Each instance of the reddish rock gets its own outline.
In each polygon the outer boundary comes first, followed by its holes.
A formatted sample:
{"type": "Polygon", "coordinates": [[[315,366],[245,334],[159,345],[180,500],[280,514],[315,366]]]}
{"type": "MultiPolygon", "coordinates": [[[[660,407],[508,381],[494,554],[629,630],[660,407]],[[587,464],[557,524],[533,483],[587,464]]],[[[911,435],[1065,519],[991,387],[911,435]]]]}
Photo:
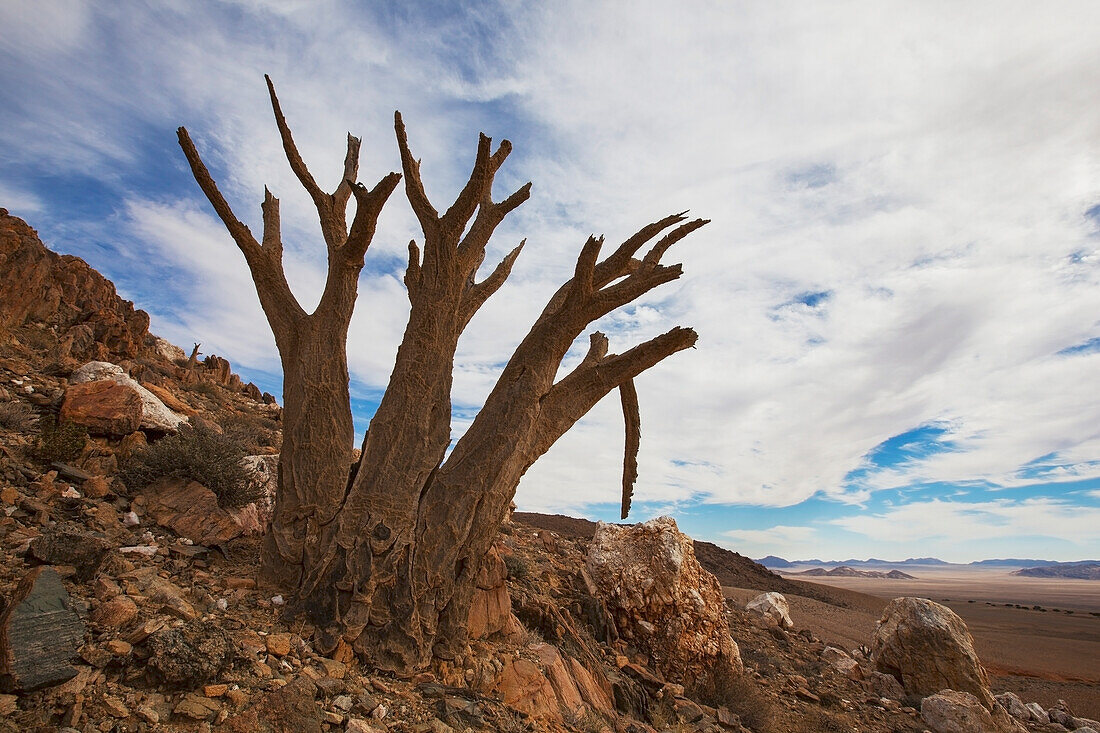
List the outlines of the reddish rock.
{"type": "Polygon", "coordinates": [[[196,415],[197,411],[181,400],[165,388],[148,382],[141,382],[142,386],[159,399],[165,406],[174,411],[189,416],[196,415]]]}
{"type": "Polygon", "coordinates": [[[147,514],[160,525],[171,529],[179,535],[190,539],[196,543],[210,546],[222,544],[241,535],[243,530],[230,514],[218,506],[216,494],[200,484],[186,479],[167,477],[154,482],[141,493],[145,498],[147,514]]]}
{"type": "Polygon", "coordinates": [[[520,658],[509,662],[503,667],[494,687],[506,705],[536,718],[548,719],[560,722],[562,718],[557,699],[552,685],[536,664],[526,659],[520,658]]]}
{"type": "Polygon", "coordinates": [[[93,434],[122,436],[137,430],[141,424],[142,412],[142,402],[137,392],[130,387],[108,380],[71,385],[66,391],[60,414],[61,421],[68,420],[85,427],[93,434]]]}
{"type": "Polygon", "coordinates": [[[506,580],[507,576],[507,568],[495,546],[483,559],[470,609],[467,627],[470,638],[475,639],[484,638],[497,633],[512,634],[519,630],[519,626],[512,612],[511,603],[506,580]]]}
{"type": "Polygon", "coordinates": [[[872,654],[877,672],[891,675],[899,680],[906,693],[922,698],[946,689],[973,694],[987,709],[992,709],[994,703],[986,674],[975,651],[972,638],[963,620],[947,607],[922,598],[897,598],[885,608],[873,638],[872,654]]]}
{"type": "Polygon", "coordinates": [[[132,599],[125,595],[119,595],[100,604],[90,616],[91,621],[100,626],[114,628],[119,628],[126,625],[138,615],[138,608],[132,599]]]}

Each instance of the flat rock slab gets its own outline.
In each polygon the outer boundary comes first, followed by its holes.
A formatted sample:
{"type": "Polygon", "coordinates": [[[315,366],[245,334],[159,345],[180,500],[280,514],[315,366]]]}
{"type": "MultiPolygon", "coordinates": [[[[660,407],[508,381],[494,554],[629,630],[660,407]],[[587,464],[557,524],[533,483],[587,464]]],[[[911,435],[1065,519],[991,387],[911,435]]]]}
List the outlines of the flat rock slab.
{"type": "Polygon", "coordinates": [[[169,477],[153,482],[143,493],[146,498],[148,512],[157,523],[201,545],[211,546],[223,544],[243,534],[242,526],[226,511],[218,506],[217,497],[212,491],[196,482],[183,479],[169,477]]]}
{"type": "Polygon", "coordinates": [[[83,640],[84,625],[77,613],[59,575],[52,567],[42,566],[29,571],[17,586],[7,610],[0,619],[0,687],[29,691],[62,683],[74,677],[78,671],[70,664],[83,640]]]}

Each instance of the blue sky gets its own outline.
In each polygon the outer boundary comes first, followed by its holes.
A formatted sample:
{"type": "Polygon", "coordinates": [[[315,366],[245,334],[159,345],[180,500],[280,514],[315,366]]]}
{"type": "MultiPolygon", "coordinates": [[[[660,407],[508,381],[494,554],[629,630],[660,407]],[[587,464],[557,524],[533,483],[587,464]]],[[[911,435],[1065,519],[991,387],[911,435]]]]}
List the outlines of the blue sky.
{"type": "MultiPolygon", "coordinates": [[[[554,289],[570,275],[577,251],[590,232],[617,242],[644,224],[685,208],[714,222],[677,246],[685,277],[598,323],[617,352],[675,325],[694,325],[701,341],[639,378],[643,433],[634,519],[671,512],[686,531],[752,556],[840,558],[938,556],[955,562],[1012,555],[1067,560],[1100,557],[1100,158],[1100,47],[1094,39],[1100,8],[1094,3],[966,3],[633,3],[369,3],[240,0],[197,4],[48,2],[0,3],[0,204],[32,223],[52,248],[84,257],[152,316],[154,331],[186,348],[198,341],[269,391],[279,393],[278,359],[242,260],[196,187],[175,142],[175,127],[186,124],[239,217],[256,226],[265,183],[282,199],[289,275],[303,303],[317,300],[323,277],[322,247],[309,201],[286,166],[265,97],[263,73],[271,73],[303,154],[324,186],[336,185],[347,130],[363,138],[361,177],[370,182],[399,167],[391,114],[401,109],[430,194],[439,206],[452,200],[470,167],[479,130],[516,146],[497,182],[498,197],[531,179],[533,196],[498,229],[486,260],[495,261],[525,236],[528,242],[510,280],[474,320],[460,344],[453,392],[456,438],[465,429],[510,354],[554,289]]],[[[397,194],[385,209],[365,267],[349,345],[357,428],[363,430],[386,382],[408,310],[401,280],[407,240],[421,236],[407,203],[397,194]]],[[[524,509],[616,519],[623,437],[617,400],[606,400],[526,475],[515,500],[524,509]]],[[[572,367],[588,343],[585,336],[563,366],[572,367]]]]}

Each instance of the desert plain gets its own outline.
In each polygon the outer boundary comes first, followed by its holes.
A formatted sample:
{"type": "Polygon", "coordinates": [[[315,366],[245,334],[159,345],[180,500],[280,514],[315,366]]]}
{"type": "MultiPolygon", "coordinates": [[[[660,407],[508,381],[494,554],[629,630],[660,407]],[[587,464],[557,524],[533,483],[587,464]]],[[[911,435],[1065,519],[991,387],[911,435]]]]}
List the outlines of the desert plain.
{"type": "MultiPolygon", "coordinates": [[[[870,643],[879,615],[890,599],[903,596],[925,597],[949,607],[966,621],[995,692],[1012,691],[1047,708],[1059,698],[1067,700],[1078,715],[1100,719],[1100,582],[1091,580],[1032,578],[1011,575],[1012,568],[973,568],[966,566],[905,566],[904,571],[917,577],[910,580],[852,577],[813,577],[813,584],[826,585],[841,592],[835,599],[847,608],[803,597],[787,595],[796,628],[809,628],[821,638],[847,648],[870,643]]],[[[759,592],[729,588],[726,595],[737,600],[748,600],[759,592]]],[[[782,573],[786,578],[802,580],[791,572],[807,569],[796,567],[782,573]]]]}

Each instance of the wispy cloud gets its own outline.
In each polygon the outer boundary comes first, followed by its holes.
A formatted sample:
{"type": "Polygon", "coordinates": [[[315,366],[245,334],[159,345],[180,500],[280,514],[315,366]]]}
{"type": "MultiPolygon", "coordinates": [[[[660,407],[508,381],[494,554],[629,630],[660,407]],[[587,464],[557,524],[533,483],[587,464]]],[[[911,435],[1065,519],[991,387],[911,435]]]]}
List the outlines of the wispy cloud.
{"type": "MultiPolygon", "coordinates": [[[[1100,83],[1093,33],[1100,6],[1088,3],[992,12],[983,4],[957,8],[947,24],[938,8],[923,5],[757,6],[643,4],[629,13],[612,4],[566,3],[532,7],[503,2],[467,9],[412,3],[386,8],[346,3],[243,0],[177,10],[158,4],[0,6],[0,85],[1,192],[63,234],[73,194],[62,201],[59,184],[102,197],[118,236],[144,245],[166,283],[160,298],[148,287],[155,328],[179,342],[202,341],[247,369],[271,371],[277,361],[242,260],[198,193],[174,144],[174,126],[187,124],[240,218],[256,227],[265,183],[282,199],[290,275],[304,305],[316,300],[323,271],[312,206],[284,162],[266,104],[262,73],[272,74],[303,153],[326,186],[338,180],[346,130],[363,136],[362,180],[372,182],[398,166],[391,113],[401,108],[432,199],[446,207],[470,170],[478,129],[516,144],[498,183],[503,194],[533,179],[533,198],[501,227],[486,259],[492,263],[524,237],[529,241],[510,281],[475,319],[460,345],[455,374],[456,436],[592,231],[614,243],[661,215],[685,209],[715,221],[669,253],[686,265],[684,278],[599,324],[619,351],[676,324],[696,326],[701,342],[640,378],[643,437],[638,495],[646,502],[788,506],[816,495],[864,505],[878,491],[931,482],[1008,487],[1100,477],[1100,398],[1094,388],[1100,333],[1100,256],[1094,212],[1100,201],[1100,111],[1088,92],[1100,83]],[[869,460],[886,441],[932,423],[949,426],[937,449],[886,465],[869,460]]],[[[368,259],[349,350],[354,379],[369,390],[384,386],[408,309],[400,283],[405,243],[421,234],[399,194],[386,209],[368,259]]],[[[526,507],[577,509],[615,498],[621,469],[621,414],[602,404],[530,471],[517,498],[526,507]]],[[[110,242],[70,240],[97,268],[133,272],[132,260],[97,257],[110,242]]],[[[996,514],[969,514],[975,522],[994,522],[996,514]]]]}

